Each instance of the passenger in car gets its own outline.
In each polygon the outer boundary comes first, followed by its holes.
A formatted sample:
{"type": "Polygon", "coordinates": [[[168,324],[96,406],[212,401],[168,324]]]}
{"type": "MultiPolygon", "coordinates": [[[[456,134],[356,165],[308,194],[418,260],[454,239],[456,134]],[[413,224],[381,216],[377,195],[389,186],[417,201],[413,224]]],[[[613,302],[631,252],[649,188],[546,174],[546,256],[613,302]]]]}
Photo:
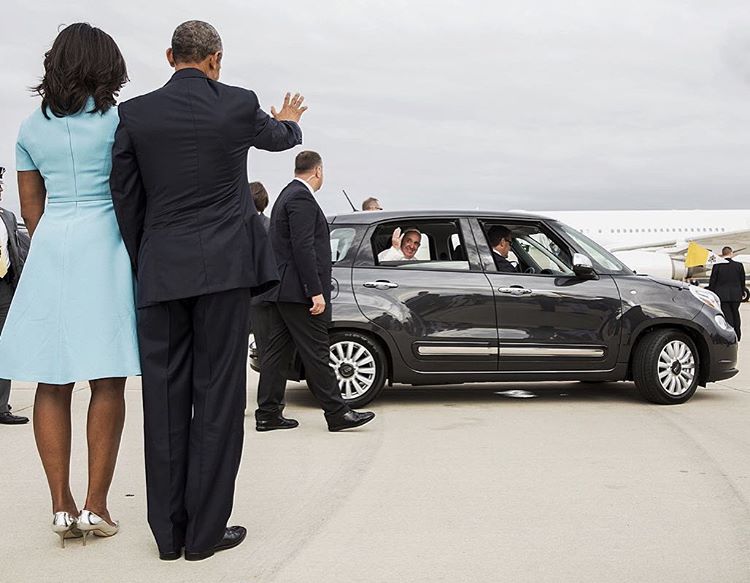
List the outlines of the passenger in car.
{"type": "Polygon", "coordinates": [[[405,261],[416,260],[415,256],[421,244],[421,234],[416,228],[407,228],[402,236],[401,228],[396,228],[392,235],[392,246],[378,254],[378,258],[379,262],[388,261],[405,261]]]}
{"type": "Polygon", "coordinates": [[[488,232],[488,240],[492,250],[492,254],[495,265],[498,272],[507,272],[518,273],[517,269],[507,258],[511,248],[512,238],[511,230],[504,226],[497,225],[490,228],[488,232]]]}

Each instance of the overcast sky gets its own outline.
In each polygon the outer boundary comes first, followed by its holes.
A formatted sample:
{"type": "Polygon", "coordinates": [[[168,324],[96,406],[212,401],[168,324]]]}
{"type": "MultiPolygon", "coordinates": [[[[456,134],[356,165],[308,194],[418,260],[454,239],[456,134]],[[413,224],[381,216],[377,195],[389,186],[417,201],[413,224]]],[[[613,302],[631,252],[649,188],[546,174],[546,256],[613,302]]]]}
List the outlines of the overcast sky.
{"type": "MultiPolygon", "coordinates": [[[[163,85],[172,73],[163,55],[176,25],[193,17],[214,23],[224,41],[223,82],[255,89],[265,110],[280,106],[284,91],[302,91],[310,108],[303,118],[304,147],[319,151],[324,159],[327,180],[319,199],[328,213],[348,210],[340,189],[345,188],[356,204],[369,195],[378,196],[385,208],[579,209],[590,208],[747,208],[750,191],[750,2],[746,0],[608,0],[428,1],[256,2],[217,0],[210,2],[4,0],[0,26],[3,74],[0,90],[0,165],[7,166],[5,206],[18,209],[14,171],[14,147],[18,125],[40,102],[26,91],[42,75],[42,60],[60,25],[84,20],[112,34],[126,58],[131,81],[120,94],[123,100],[163,85]]],[[[278,154],[250,151],[250,178],[264,181],[273,199],[288,180],[296,150],[278,154]]]]}

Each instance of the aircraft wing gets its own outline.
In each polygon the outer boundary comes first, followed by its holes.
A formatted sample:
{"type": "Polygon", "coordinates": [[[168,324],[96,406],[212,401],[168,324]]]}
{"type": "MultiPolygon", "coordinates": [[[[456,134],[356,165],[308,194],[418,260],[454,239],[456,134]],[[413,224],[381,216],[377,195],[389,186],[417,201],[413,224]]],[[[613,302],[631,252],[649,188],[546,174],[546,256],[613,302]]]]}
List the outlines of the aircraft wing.
{"type": "Polygon", "coordinates": [[[699,237],[685,239],[689,242],[694,242],[720,255],[722,247],[727,246],[731,247],[734,253],[739,253],[750,247],[750,230],[741,230],[718,233],[714,233],[699,237]]]}
{"type": "Polygon", "coordinates": [[[612,252],[631,251],[636,251],[640,250],[647,251],[656,251],[665,248],[671,248],[677,245],[677,240],[673,239],[657,242],[653,242],[649,244],[641,244],[607,247],[608,251],[612,252]]]}
{"type": "Polygon", "coordinates": [[[659,251],[666,252],[671,255],[682,253],[687,249],[687,244],[694,242],[720,256],[721,249],[725,246],[731,247],[736,254],[750,248],[750,230],[729,231],[720,233],[713,233],[698,237],[689,237],[679,241],[674,239],[651,243],[613,247],[608,248],[609,252],[632,251],[659,251]]]}

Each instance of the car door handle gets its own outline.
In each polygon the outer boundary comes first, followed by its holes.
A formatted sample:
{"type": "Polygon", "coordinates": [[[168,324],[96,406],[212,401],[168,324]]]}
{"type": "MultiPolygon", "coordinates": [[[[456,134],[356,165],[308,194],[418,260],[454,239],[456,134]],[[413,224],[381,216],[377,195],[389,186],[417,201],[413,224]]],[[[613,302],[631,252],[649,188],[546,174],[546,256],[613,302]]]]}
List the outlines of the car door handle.
{"type": "Polygon", "coordinates": [[[501,287],[497,288],[500,293],[519,296],[522,295],[528,295],[532,293],[533,290],[519,286],[511,286],[509,287],[501,287]]]}
{"type": "Polygon", "coordinates": [[[397,288],[399,284],[383,280],[376,280],[378,281],[366,282],[363,283],[363,287],[370,288],[378,289],[379,290],[383,290],[397,288]]]}

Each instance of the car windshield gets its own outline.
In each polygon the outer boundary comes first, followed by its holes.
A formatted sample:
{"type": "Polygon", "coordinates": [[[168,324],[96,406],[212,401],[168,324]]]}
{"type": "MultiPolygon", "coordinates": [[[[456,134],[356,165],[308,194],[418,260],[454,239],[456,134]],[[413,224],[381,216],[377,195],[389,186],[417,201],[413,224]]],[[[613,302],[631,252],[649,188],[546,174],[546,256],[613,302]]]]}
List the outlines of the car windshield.
{"type": "Polygon", "coordinates": [[[570,239],[574,242],[580,252],[588,256],[592,261],[597,271],[605,273],[632,274],[633,270],[629,268],[620,261],[613,255],[598,244],[593,241],[579,231],[561,222],[555,222],[559,229],[570,239]]]}

